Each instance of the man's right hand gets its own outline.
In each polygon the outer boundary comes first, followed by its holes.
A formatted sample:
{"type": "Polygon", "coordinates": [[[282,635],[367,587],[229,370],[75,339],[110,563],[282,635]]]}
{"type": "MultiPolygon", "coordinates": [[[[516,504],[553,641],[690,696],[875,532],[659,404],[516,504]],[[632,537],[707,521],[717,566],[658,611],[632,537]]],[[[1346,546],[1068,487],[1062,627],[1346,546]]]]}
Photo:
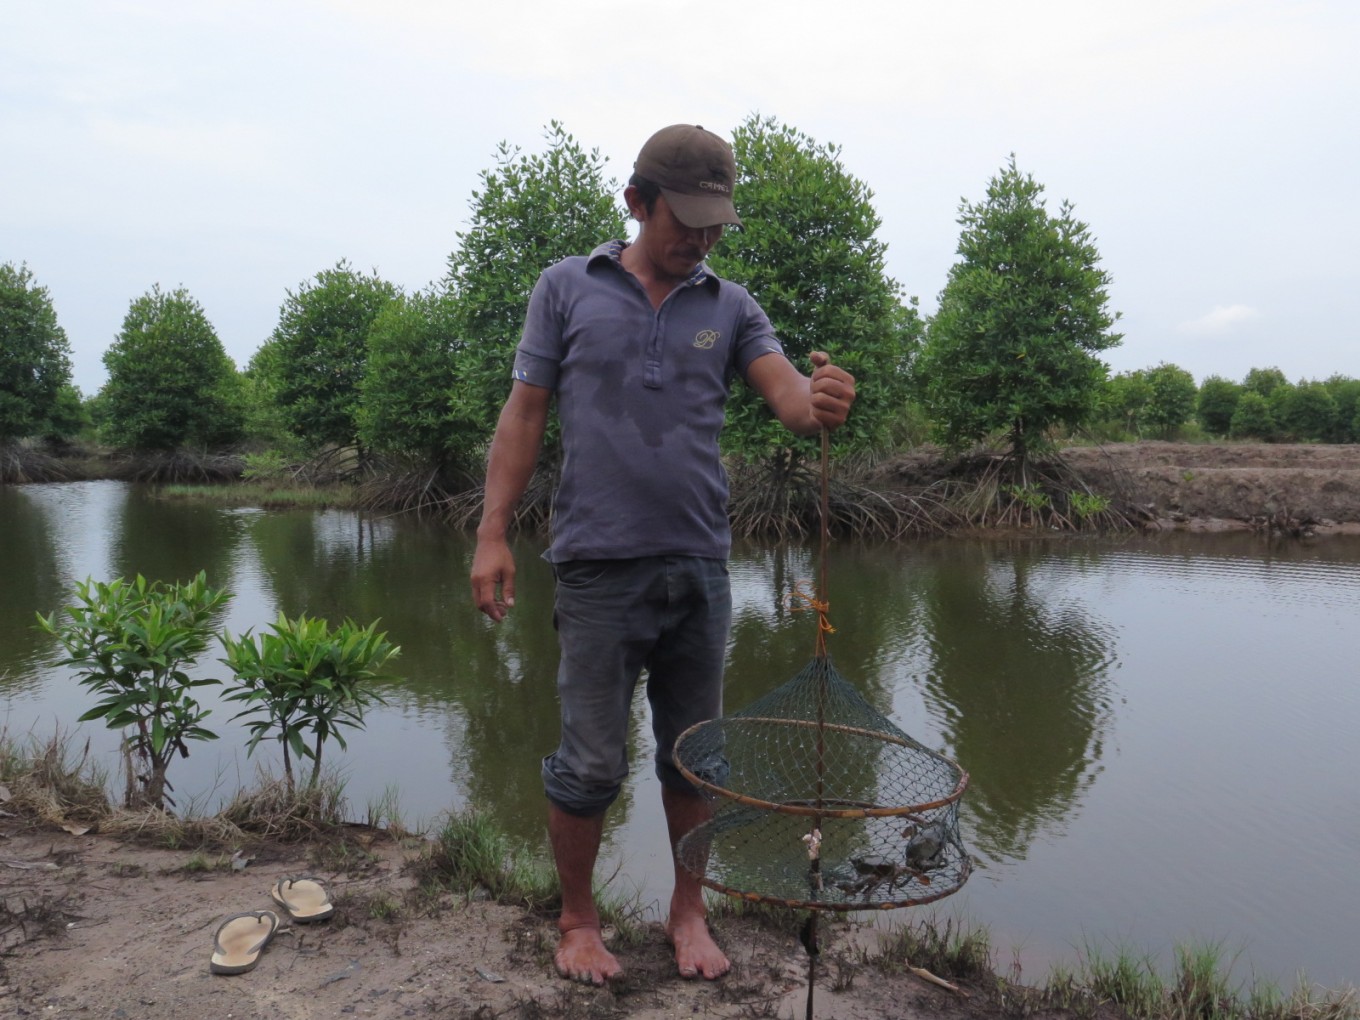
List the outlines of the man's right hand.
{"type": "Polygon", "coordinates": [[[500,622],[514,605],[515,583],[515,563],[508,544],[503,538],[497,540],[479,539],[474,554],[471,577],[473,599],[478,608],[494,622],[500,622]]]}
{"type": "Polygon", "coordinates": [[[506,537],[513,518],[513,512],[533,475],[548,417],[553,391],[516,380],[498,421],[489,452],[482,519],[478,527],[471,577],[473,599],[478,608],[494,622],[500,622],[514,605],[515,585],[515,565],[506,537]]]}

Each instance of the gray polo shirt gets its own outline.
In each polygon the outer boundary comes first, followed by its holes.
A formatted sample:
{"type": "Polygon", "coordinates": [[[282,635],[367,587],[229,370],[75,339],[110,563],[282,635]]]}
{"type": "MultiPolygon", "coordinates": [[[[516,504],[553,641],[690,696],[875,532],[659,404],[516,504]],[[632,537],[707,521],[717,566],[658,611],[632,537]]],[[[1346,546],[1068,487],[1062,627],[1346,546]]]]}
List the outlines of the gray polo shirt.
{"type": "Polygon", "coordinates": [[[530,299],[524,331],[515,358],[514,379],[554,390],[562,432],[562,476],[554,504],[553,537],[546,557],[553,562],[676,554],[726,559],[730,549],[727,478],[719,457],[718,438],[732,379],[763,354],[784,354],[767,317],[745,289],[700,267],[655,310],[640,283],[618,261],[626,242],[612,241],[587,256],[567,258],[542,272],[530,299]]]}

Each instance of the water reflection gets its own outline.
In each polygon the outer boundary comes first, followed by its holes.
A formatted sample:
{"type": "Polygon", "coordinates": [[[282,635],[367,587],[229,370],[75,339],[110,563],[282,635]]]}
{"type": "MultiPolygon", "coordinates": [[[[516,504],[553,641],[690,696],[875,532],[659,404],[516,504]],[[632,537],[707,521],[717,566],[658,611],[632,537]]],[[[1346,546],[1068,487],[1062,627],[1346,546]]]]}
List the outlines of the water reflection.
{"type": "Polygon", "coordinates": [[[922,563],[928,578],[923,595],[927,623],[929,659],[925,681],[927,696],[947,721],[948,743],[972,779],[965,805],[976,830],[974,851],[990,857],[1023,857],[1039,826],[1059,826],[1098,774],[1103,753],[1103,732],[1111,720],[1107,676],[1113,659],[1115,633],[1084,604],[1046,590],[1041,549],[958,544],[922,563]]]}
{"type": "Polygon", "coordinates": [[[891,675],[882,668],[895,649],[916,637],[915,576],[903,567],[900,551],[839,546],[827,561],[824,585],[818,549],[799,546],[760,547],[740,546],[734,552],[732,567],[734,618],[725,702],[727,712],[735,711],[797,675],[816,653],[818,630],[817,613],[808,610],[800,594],[825,594],[833,632],[826,637],[827,650],[837,669],[881,714],[892,715],[891,675]]]}
{"type": "MultiPolygon", "coordinates": [[[[1354,684],[1354,621],[1360,612],[1360,541],[1266,544],[1252,535],[1169,537],[1027,546],[954,541],[882,547],[833,545],[828,566],[829,652],[838,671],[878,710],[917,740],[956,759],[973,777],[963,803],[966,842],[984,866],[946,907],[992,928],[1000,952],[1022,944],[1027,975],[1068,960],[1087,933],[1134,941],[1168,955],[1174,939],[1218,939],[1264,976],[1287,981],[1299,967],[1327,985],[1356,979],[1351,920],[1360,910],[1353,851],[1360,832],[1355,776],[1360,770],[1360,688],[1354,684]]],[[[0,552],[9,577],[0,594],[0,726],[49,735],[54,721],[69,728],[89,703],[29,626],[33,612],[59,609],[76,579],[136,573],[173,581],[202,570],[235,593],[222,624],[236,633],[270,623],[278,613],[378,620],[403,650],[387,700],[342,756],[352,814],[393,786],[407,822],[430,821],[443,809],[477,801],[524,839],[541,846],[544,812],[538,760],[557,743],[556,642],[551,626],[551,577],[534,541],[520,545],[518,606],[499,628],[480,618],[468,600],[469,538],[438,526],[342,513],[239,510],[160,501],[116,482],[0,489],[0,552]]],[[[738,546],[732,561],[735,616],[725,700],[735,712],[797,675],[816,652],[816,617],[790,608],[792,593],[816,588],[819,559],[813,548],[738,546]]],[[[605,867],[619,866],[647,903],[669,890],[669,862],[654,777],[645,699],[639,696],[634,717],[635,772],[610,820],[605,867]]],[[[181,799],[228,795],[252,775],[229,706],[209,721],[222,738],[174,765],[181,799]]],[[[87,724],[82,732],[116,772],[115,734],[87,724]]]]}
{"type": "MultiPolygon", "coordinates": [[[[1022,857],[1041,826],[1059,826],[1098,774],[1104,751],[1104,731],[1111,723],[1109,675],[1115,660],[1116,631],[1087,605],[1063,592],[1042,569],[1047,553],[1036,547],[952,542],[905,548],[834,547],[827,565],[826,589],[833,632],[826,641],[836,667],[872,705],[915,738],[957,760],[972,776],[964,807],[975,834],[973,850],[984,858],[1022,857]],[[919,704],[902,695],[907,684],[920,688],[919,704]]],[[[816,624],[813,614],[796,612],[795,590],[817,591],[820,562],[815,548],[783,547],[740,550],[734,560],[734,630],[726,702],[731,713],[799,673],[815,650],[816,624]]]]}
{"type": "Polygon", "coordinates": [[[0,682],[15,694],[34,692],[39,684],[31,666],[41,657],[45,657],[55,642],[35,626],[35,613],[51,613],[62,597],[57,551],[50,523],[42,508],[21,488],[0,485],[0,514],[5,582],[0,587],[0,656],[0,682]]]}
{"type": "MultiPolygon", "coordinates": [[[[552,600],[551,576],[538,544],[528,540],[517,547],[517,609],[498,627],[471,612],[468,582],[471,552],[466,537],[439,525],[367,519],[350,513],[288,513],[264,515],[253,522],[251,533],[269,590],[280,611],[337,619],[348,616],[366,623],[376,619],[403,651],[394,666],[403,679],[384,694],[445,733],[448,777],[464,787],[462,800],[483,807],[516,835],[538,842],[545,812],[538,761],[558,744],[558,720],[555,687],[557,652],[555,633],[549,625],[552,600]]],[[[628,792],[613,822],[626,815],[628,792]]],[[[396,779],[421,781],[403,770],[396,779]]],[[[385,751],[400,761],[398,748],[385,751]]]]}
{"type": "Polygon", "coordinates": [[[120,576],[130,579],[139,574],[150,580],[170,583],[190,581],[200,571],[206,572],[209,587],[232,589],[236,551],[245,530],[241,517],[214,507],[159,498],[146,489],[131,488],[111,532],[113,536],[107,576],[95,580],[108,580],[120,576]]]}

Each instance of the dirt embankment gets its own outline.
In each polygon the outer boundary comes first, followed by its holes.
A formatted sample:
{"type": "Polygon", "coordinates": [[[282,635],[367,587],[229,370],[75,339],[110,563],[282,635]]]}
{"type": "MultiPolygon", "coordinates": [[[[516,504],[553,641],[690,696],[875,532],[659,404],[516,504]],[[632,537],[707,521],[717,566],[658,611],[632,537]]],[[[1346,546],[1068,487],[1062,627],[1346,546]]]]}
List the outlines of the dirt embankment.
{"type": "MultiPolygon", "coordinates": [[[[808,957],[795,936],[768,930],[749,918],[716,918],[713,929],[734,965],[720,982],[680,979],[660,923],[645,924],[638,943],[613,942],[626,974],[609,988],[584,987],[557,977],[552,960],[557,935],[553,920],[481,899],[419,897],[410,871],[413,850],[382,838],[349,849],[341,861],[319,862],[315,847],[259,847],[246,869],[234,870],[227,854],[154,849],[94,834],[31,831],[10,816],[0,819],[0,1017],[141,1020],[328,1020],[352,1016],[380,1020],[428,1017],[446,1020],[539,1020],[553,1016],[581,1020],[659,1020],[803,1016],[807,997],[808,957]],[[331,920],[309,924],[284,923],[248,973],[232,976],[210,974],[213,935],[223,918],[236,912],[276,909],[267,890],[281,877],[315,875],[330,891],[337,909],[331,920]]],[[[981,989],[948,991],[899,969],[887,974],[863,963],[852,926],[828,920],[822,930],[814,1013],[821,1020],[999,1020],[1000,1013],[981,989]]]]}
{"type": "MultiPolygon", "coordinates": [[[[1153,527],[1221,530],[1293,526],[1312,534],[1360,532],[1360,445],[1332,445],[1141,442],[1065,448],[1060,456],[1094,492],[1111,497],[1119,504],[1137,508],[1153,527]]],[[[909,490],[919,490],[950,475],[955,464],[934,448],[922,447],[887,463],[876,472],[874,483],[909,490]]]]}
{"type": "Polygon", "coordinates": [[[1291,520],[1312,525],[1316,531],[1355,531],[1360,522],[1360,445],[1204,444],[1147,442],[1066,449],[1062,455],[1096,491],[1123,494],[1134,503],[1149,508],[1157,519],[1179,523],[1220,521],[1246,527],[1279,520],[1291,520]]]}

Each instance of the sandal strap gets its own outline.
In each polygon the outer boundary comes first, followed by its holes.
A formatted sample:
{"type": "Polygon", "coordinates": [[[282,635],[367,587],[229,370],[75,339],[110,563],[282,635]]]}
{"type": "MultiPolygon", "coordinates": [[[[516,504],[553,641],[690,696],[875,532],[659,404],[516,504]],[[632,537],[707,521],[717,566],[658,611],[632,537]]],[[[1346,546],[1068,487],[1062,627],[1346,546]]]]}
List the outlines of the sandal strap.
{"type": "Polygon", "coordinates": [[[225,950],[220,941],[221,932],[232,922],[242,918],[252,918],[266,924],[266,930],[260,941],[251,946],[246,952],[253,954],[260,952],[270,940],[275,931],[277,918],[271,911],[261,910],[242,912],[231,915],[224,919],[214,934],[214,951],[219,954],[224,954],[225,950]]]}

